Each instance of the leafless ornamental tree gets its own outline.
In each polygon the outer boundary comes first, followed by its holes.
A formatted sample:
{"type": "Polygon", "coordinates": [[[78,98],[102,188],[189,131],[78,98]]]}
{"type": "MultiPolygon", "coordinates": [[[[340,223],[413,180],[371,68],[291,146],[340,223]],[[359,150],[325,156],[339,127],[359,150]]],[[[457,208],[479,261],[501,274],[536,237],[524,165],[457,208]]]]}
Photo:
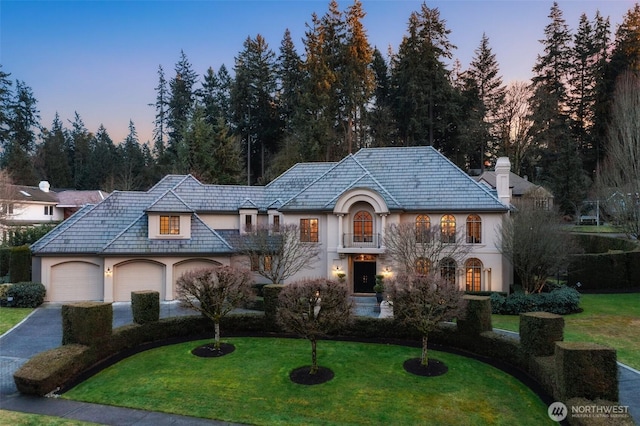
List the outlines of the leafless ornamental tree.
{"type": "Polygon", "coordinates": [[[464,293],[458,289],[456,284],[441,277],[436,273],[427,274],[400,274],[390,282],[390,295],[394,305],[394,316],[400,319],[404,324],[417,330],[422,336],[422,342],[421,365],[426,367],[428,363],[428,336],[436,327],[441,322],[461,317],[465,309],[464,293]]]}
{"type": "Polygon", "coordinates": [[[317,339],[338,330],[349,322],[352,317],[352,303],[348,296],[348,290],[344,284],[325,279],[315,279],[295,282],[285,286],[278,296],[277,322],[287,331],[295,333],[310,341],[312,352],[312,363],[308,374],[312,375],[318,373],[317,352],[317,339]]]}
{"type": "Polygon", "coordinates": [[[301,240],[299,227],[293,224],[284,224],[277,227],[259,227],[251,232],[238,236],[235,242],[236,248],[240,254],[247,256],[254,271],[274,284],[284,283],[286,279],[306,268],[312,267],[319,258],[320,250],[320,244],[316,242],[308,242],[301,240]]]}
{"type": "Polygon", "coordinates": [[[554,275],[559,270],[567,266],[569,255],[576,252],[576,247],[570,235],[563,230],[558,217],[554,213],[527,205],[523,205],[519,210],[503,221],[502,228],[502,240],[501,251],[510,261],[516,273],[520,277],[523,291],[528,294],[541,292],[548,277],[554,275]]]}
{"type": "Polygon", "coordinates": [[[176,291],[178,299],[184,307],[196,310],[214,322],[215,328],[215,337],[214,350],[220,350],[220,320],[231,311],[253,296],[253,281],[250,271],[228,266],[214,266],[216,267],[199,269],[186,272],[176,281],[176,291]]]}
{"type": "Polygon", "coordinates": [[[465,236],[460,232],[455,231],[451,233],[443,232],[439,226],[418,227],[413,223],[402,223],[389,225],[385,231],[384,241],[388,256],[406,273],[436,271],[440,269],[440,263],[446,259],[451,259],[457,262],[462,261],[469,251],[470,247],[465,243],[465,236]]]}
{"type": "Polygon", "coordinates": [[[630,238],[640,239],[640,75],[628,72],[621,76],[617,83],[611,113],[611,122],[608,129],[607,158],[601,173],[601,192],[608,211],[616,222],[630,238]]]}
{"type": "Polygon", "coordinates": [[[13,203],[16,198],[16,189],[10,176],[7,170],[5,169],[0,170],[0,223],[3,223],[10,218],[11,214],[16,212],[17,206],[13,203]]]}

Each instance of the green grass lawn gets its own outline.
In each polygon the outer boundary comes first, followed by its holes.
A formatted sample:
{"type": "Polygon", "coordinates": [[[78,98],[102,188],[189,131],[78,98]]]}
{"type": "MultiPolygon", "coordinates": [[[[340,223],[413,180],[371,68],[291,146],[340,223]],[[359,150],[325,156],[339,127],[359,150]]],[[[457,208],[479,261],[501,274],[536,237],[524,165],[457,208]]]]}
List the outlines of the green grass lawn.
{"type": "Polygon", "coordinates": [[[94,423],[90,423],[47,416],[8,411],[6,410],[0,410],[0,424],[16,426],[71,426],[94,425],[94,423]]]}
{"type": "Polygon", "coordinates": [[[438,377],[419,377],[405,372],[402,366],[404,360],[420,356],[420,349],[400,346],[349,342],[321,341],[318,345],[319,364],[335,371],[335,379],[320,385],[308,386],[292,383],[287,375],[292,369],[310,364],[310,343],[302,339],[252,338],[225,339],[236,346],[234,353],[218,358],[197,358],[189,352],[204,341],[191,342],[158,348],[134,355],[103,371],[64,394],[63,398],[166,412],[227,421],[264,425],[298,424],[315,425],[350,424],[355,425],[394,424],[411,425],[415,424],[472,425],[499,424],[535,425],[552,423],[547,415],[547,406],[528,388],[512,376],[479,361],[447,353],[431,351],[431,356],[449,365],[449,373],[438,377]]]}
{"type": "Polygon", "coordinates": [[[4,334],[10,329],[21,321],[34,310],[31,308],[8,308],[4,307],[0,309],[0,335],[4,334]]]}
{"type": "MultiPolygon", "coordinates": [[[[638,334],[640,327],[640,294],[636,293],[628,294],[585,294],[581,296],[581,305],[583,312],[564,316],[565,322],[565,341],[578,341],[599,343],[615,348],[617,352],[618,361],[640,370],[640,338],[638,334]]],[[[519,317],[506,315],[492,315],[493,327],[517,332],[519,328],[519,317]]]]}

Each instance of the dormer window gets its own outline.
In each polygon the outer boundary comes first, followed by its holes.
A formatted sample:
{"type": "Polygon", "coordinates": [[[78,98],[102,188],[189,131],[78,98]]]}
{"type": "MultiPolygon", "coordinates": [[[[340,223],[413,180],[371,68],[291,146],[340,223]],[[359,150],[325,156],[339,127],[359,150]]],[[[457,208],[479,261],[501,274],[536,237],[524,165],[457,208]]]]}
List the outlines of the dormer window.
{"type": "Polygon", "coordinates": [[[180,235],[180,217],[178,216],[160,215],[160,235],[180,235]]]}

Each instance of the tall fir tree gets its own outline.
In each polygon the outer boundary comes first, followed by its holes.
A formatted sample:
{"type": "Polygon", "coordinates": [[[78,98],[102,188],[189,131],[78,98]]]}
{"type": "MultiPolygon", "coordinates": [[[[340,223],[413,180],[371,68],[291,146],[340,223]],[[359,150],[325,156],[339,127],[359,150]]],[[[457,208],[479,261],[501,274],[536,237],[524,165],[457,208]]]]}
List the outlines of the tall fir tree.
{"type": "Polygon", "coordinates": [[[160,163],[164,162],[168,124],[168,117],[169,95],[163,67],[160,64],[157,71],[158,77],[158,84],[155,88],[156,96],[156,100],[154,104],[151,105],[155,107],[154,129],[153,131],[154,149],[154,154],[160,163]]]}
{"type": "Polygon", "coordinates": [[[452,92],[449,74],[444,61],[452,58],[452,52],[455,47],[448,38],[451,31],[446,27],[446,21],[441,19],[439,10],[422,4],[420,12],[412,12],[409,18],[408,30],[399,47],[397,55],[393,58],[392,73],[392,82],[394,102],[394,116],[398,124],[399,136],[404,145],[431,145],[442,149],[447,143],[447,128],[450,124],[447,116],[451,113],[450,103],[452,92]]]}
{"type": "Polygon", "coordinates": [[[56,112],[50,129],[43,129],[42,139],[42,143],[38,146],[36,156],[36,168],[41,179],[49,181],[52,187],[61,188],[69,188],[73,187],[72,180],[72,174],[67,154],[68,138],[67,132],[56,112]]]}
{"type": "Polygon", "coordinates": [[[474,85],[477,89],[477,95],[482,105],[482,120],[486,126],[486,130],[477,141],[482,144],[479,148],[481,156],[478,166],[482,169],[487,165],[495,160],[500,125],[499,120],[499,111],[504,102],[505,96],[505,88],[500,74],[498,61],[489,44],[489,39],[487,35],[483,34],[480,45],[475,51],[467,73],[468,78],[472,80],[474,85]]]}
{"type": "Polygon", "coordinates": [[[95,135],[91,140],[90,145],[90,156],[88,162],[91,178],[88,185],[90,189],[103,189],[112,191],[116,165],[119,160],[117,156],[117,150],[105,127],[101,123],[95,135]]]}
{"type": "Polygon", "coordinates": [[[9,120],[8,139],[4,147],[2,166],[7,169],[14,183],[25,185],[33,185],[37,183],[37,177],[32,159],[36,146],[36,133],[40,128],[40,118],[36,100],[30,87],[20,80],[16,80],[16,90],[9,106],[8,116],[9,120]]]}
{"type": "Polygon", "coordinates": [[[9,79],[10,75],[2,70],[2,64],[0,64],[0,146],[5,148],[9,140],[10,118],[10,107],[13,94],[12,89],[12,81],[9,79]]]}
{"type": "Polygon", "coordinates": [[[73,179],[73,188],[79,190],[95,189],[91,183],[91,170],[89,160],[91,154],[90,150],[90,146],[93,136],[86,127],[78,112],[75,112],[74,119],[71,123],[72,126],[69,139],[71,150],[71,160],[73,179]]]}
{"type": "Polygon", "coordinates": [[[129,124],[129,131],[124,141],[116,147],[116,151],[119,161],[117,162],[115,183],[118,190],[139,190],[143,189],[143,184],[142,177],[145,166],[144,157],[139,141],[136,129],[134,124],[130,119],[129,124]]]}
{"type": "Polygon", "coordinates": [[[181,51],[180,59],[175,66],[175,76],[169,81],[169,95],[167,115],[167,132],[168,136],[167,155],[171,158],[176,158],[177,154],[177,148],[181,143],[186,125],[192,111],[195,98],[195,87],[198,77],[197,73],[193,71],[192,66],[185,53],[181,51]]]}
{"type": "Polygon", "coordinates": [[[374,147],[391,146],[395,144],[397,138],[393,116],[391,93],[390,72],[387,62],[379,50],[374,48],[371,68],[374,76],[375,88],[373,94],[373,98],[372,107],[365,111],[366,125],[368,132],[368,144],[374,147]]]}
{"type": "Polygon", "coordinates": [[[231,99],[235,123],[238,130],[238,135],[245,138],[245,153],[248,167],[247,178],[249,185],[264,180],[266,163],[277,147],[281,132],[281,125],[278,115],[275,96],[276,92],[275,54],[269,47],[265,39],[259,34],[253,39],[249,37],[245,40],[243,51],[236,57],[235,72],[235,79],[231,93],[231,99]]]}

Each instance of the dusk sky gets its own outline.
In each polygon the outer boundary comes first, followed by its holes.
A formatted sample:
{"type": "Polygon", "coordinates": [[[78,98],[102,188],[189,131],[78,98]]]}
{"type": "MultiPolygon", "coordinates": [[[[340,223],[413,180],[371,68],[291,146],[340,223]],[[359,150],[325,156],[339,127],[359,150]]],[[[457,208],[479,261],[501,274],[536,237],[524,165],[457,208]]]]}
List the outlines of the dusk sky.
{"type": "MultiPolygon", "coordinates": [[[[32,89],[40,112],[42,125],[49,128],[57,111],[67,128],[77,111],[90,131],[95,133],[102,122],[115,144],[120,142],[127,136],[129,119],[134,122],[141,142],[151,140],[155,109],[148,105],[154,103],[158,67],[162,64],[167,81],[172,78],[175,65],[183,49],[198,76],[202,76],[210,66],[216,71],[223,63],[233,75],[234,57],[242,50],[245,39],[261,34],[277,56],[284,32],[288,27],[297,46],[298,54],[303,55],[302,39],[313,12],[321,16],[327,12],[329,1],[283,0],[279,1],[217,0],[183,1],[159,0],[137,1],[59,1],[1,0],[0,5],[0,63],[11,81],[20,80],[32,89]]],[[[553,1],[492,1],[427,1],[428,8],[437,7],[451,32],[450,41],[457,46],[454,55],[466,69],[480,43],[483,32],[487,34],[491,48],[496,55],[504,82],[529,79],[541,45],[553,1]]],[[[410,12],[419,10],[423,1],[363,0],[363,6],[367,15],[363,20],[370,43],[386,55],[389,45],[395,52],[406,32],[410,12]]],[[[592,20],[597,10],[610,17],[613,34],[627,12],[634,4],[634,0],[602,0],[598,1],[558,1],[569,28],[575,29],[583,12],[592,20]]],[[[339,1],[340,10],[345,11],[352,1],[339,1]]]]}

